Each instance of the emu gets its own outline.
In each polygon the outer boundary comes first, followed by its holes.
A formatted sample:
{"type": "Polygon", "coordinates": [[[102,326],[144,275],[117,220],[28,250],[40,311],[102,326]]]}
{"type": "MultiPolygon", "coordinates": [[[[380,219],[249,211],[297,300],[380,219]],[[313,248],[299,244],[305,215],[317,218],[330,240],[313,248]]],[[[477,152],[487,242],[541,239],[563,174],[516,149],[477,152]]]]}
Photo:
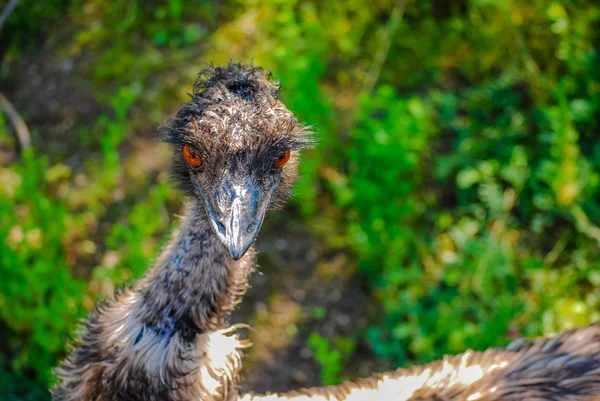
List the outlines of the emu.
{"type": "Polygon", "coordinates": [[[164,138],[174,149],[173,178],[189,199],[180,225],[154,266],[144,277],[129,288],[117,291],[113,297],[99,304],[86,320],[70,353],[56,372],[60,383],[52,390],[55,401],[95,400],[229,400],[237,398],[237,382],[241,359],[241,349],[246,345],[235,333],[236,327],[227,327],[227,318],[247,288],[248,275],[253,269],[254,253],[250,248],[260,228],[267,209],[285,197],[296,176],[297,152],[312,143],[311,135],[277,98],[279,87],[257,68],[232,64],[225,68],[216,68],[205,71],[196,83],[191,101],[184,105],[164,129],[164,138]]]}
{"type": "Polygon", "coordinates": [[[180,225],[154,265],[142,279],[98,304],[79,330],[71,351],[56,371],[59,381],[52,391],[54,401],[92,400],[97,401],[137,400],[154,401],[306,400],[361,400],[365,398],[420,401],[465,400],[599,400],[600,386],[600,330],[597,326],[566,332],[554,338],[520,342],[505,350],[493,349],[483,352],[468,352],[420,367],[379,374],[337,386],[305,389],[282,394],[239,394],[238,382],[243,349],[250,345],[235,332],[240,326],[229,326],[228,318],[247,288],[249,275],[254,270],[254,253],[252,248],[267,210],[285,199],[296,177],[299,152],[313,145],[312,135],[278,99],[279,85],[260,69],[252,66],[230,63],[224,67],[210,68],[200,74],[190,101],[162,129],[163,139],[173,147],[173,179],[188,198],[180,225]]]}

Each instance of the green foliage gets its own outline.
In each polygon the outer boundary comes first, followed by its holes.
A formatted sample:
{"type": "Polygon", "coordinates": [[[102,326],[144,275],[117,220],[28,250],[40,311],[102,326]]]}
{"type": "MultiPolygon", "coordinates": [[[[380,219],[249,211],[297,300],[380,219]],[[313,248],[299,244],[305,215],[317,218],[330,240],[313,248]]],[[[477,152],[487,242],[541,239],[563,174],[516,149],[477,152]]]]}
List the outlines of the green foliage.
{"type": "MultiPolygon", "coordinates": [[[[166,213],[159,213],[164,208],[168,192],[165,179],[151,190],[148,201],[135,206],[126,223],[113,222],[113,234],[108,237],[107,244],[120,252],[107,250],[102,264],[92,270],[92,280],[89,287],[75,270],[74,260],[85,261],[95,254],[97,246],[87,236],[100,219],[110,223],[111,194],[122,177],[118,147],[124,138],[128,122],[128,111],[137,93],[123,86],[112,101],[113,117],[101,114],[95,127],[102,132],[97,145],[90,137],[88,145],[97,146],[101,151],[85,168],[75,181],[72,169],[64,163],[49,164],[48,157],[30,149],[23,152],[20,160],[0,169],[0,262],[0,270],[4,279],[0,284],[0,317],[6,324],[0,331],[6,340],[3,344],[0,371],[5,380],[0,381],[0,393],[9,395],[9,399],[44,399],[48,397],[47,387],[53,379],[51,370],[65,351],[65,346],[78,321],[93,304],[94,296],[111,291],[115,283],[131,277],[140,275],[156,252],[156,241],[149,238],[155,233],[163,234],[168,227],[169,220],[166,213]],[[29,377],[34,377],[38,385],[31,386],[29,377]],[[128,268],[112,269],[125,263],[128,268]],[[127,241],[128,246],[122,247],[120,241],[127,241]]],[[[0,145],[8,144],[12,140],[1,120],[0,145]]]]}
{"type": "MultiPolygon", "coordinates": [[[[322,367],[322,382],[338,383],[357,341],[367,341],[383,365],[404,365],[439,358],[442,354],[505,344],[517,336],[531,336],[589,323],[600,319],[600,156],[599,127],[600,104],[599,7],[593,1],[493,1],[409,2],[403,15],[402,2],[379,0],[367,4],[358,0],[320,2],[305,0],[207,2],[181,0],[138,2],[92,0],[64,2],[22,2],[3,31],[8,44],[1,72],[8,83],[47,36],[46,46],[59,57],[79,60],[75,78],[90,85],[103,111],[96,120],[73,128],[65,140],[78,150],[79,165],[64,155],[46,154],[42,143],[0,169],[0,337],[0,393],[11,399],[46,399],[51,374],[78,319],[93,306],[95,296],[111,291],[115,284],[141,275],[170,227],[169,213],[177,200],[166,182],[166,166],[145,170],[138,168],[148,156],[137,144],[184,99],[195,74],[207,61],[250,60],[271,70],[281,80],[285,104],[314,129],[320,145],[304,156],[295,198],[306,221],[329,252],[346,252],[370,289],[378,314],[371,317],[370,328],[354,338],[331,341],[313,332],[308,341],[322,367]]],[[[17,148],[3,119],[0,123],[0,150],[17,148]]]]}
{"type": "Polygon", "coordinates": [[[307,344],[313,351],[316,359],[321,365],[321,382],[325,385],[334,385],[348,379],[340,375],[350,356],[354,352],[355,342],[351,339],[340,337],[336,338],[333,343],[316,332],[312,332],[307,340],[307,344]]]}
{"type": "MultiPolygon", "coordinates": [[[[33,0],[25,0],[18,3],[3,28],[3,35],[7,35],[2,50],[16,57],[21,56],[23,52],[32,51],[36,50],[36,42],[47,33],[43,28],[57,23],[65,13],[67,8],[64,1],[60,0],[50,0],[41,2],[33,0]]],[[[2,2],[3,11],[9,2],[2,2]]]]}
{"type": "Polygon", "coordinates": [[[246,1],[246,15],[216,32],[214,57],[236,48],[233,42],[239,38],[235,24],[258,27],[255,36],[246,39],[241,54],[249,54],[270,68],[283,80],[285,103],[304,120],[314,124],[321,140],[318,149],[304,161],[297,199],[313,228],[332,248],[355,253],[361,272],[370,283],[385,312],[366,334],[376,354],[399,365],[438,358],[445,353],[504,344],[519,335],[537,335],[587,323],[598,319],[598,223],[598,101],[598,38],[594,31],[600,17],[600,9],[590,3],[554,2],[452,2],[446,7],[435,7],[433,2],[410,2],[401,23],[388,19],[383,25],[378,13],[388,16],[397,4],[383,1],[365,7],[363,2],[323,3],[291,0],[265,4],[246,1]],[[380,69],[376,63],[387,42],[391,46],[380,69]],[[377,81],[374,93],[365,93],[364,82],[377,81]]]}
{"type": "MultiPolygon", "coordinates": [[[[28,151],[24,153],[20,164],[0,169],[2,177],[0,188],[0,236],[2,243],[0,255],[3,280],[0,284],[0,317],[6,325],[1,329],[6,339],[3,346],[9,360],[3,358],[1,371],[7,369],[19,372],[34,370],[43,384],[50,380],[50,368],[54,365],[56,356],[64,350],[63,339],[71,332],[77,319],[82,313],[81,297],[85,282],[73,278],[65,265],[66,253],[61,240],[70,220],[63,204],[50,196],[49,187],[53,185],[51,174],[47,174],[48,168],[47,158],[28,151]]],[[[14,387],[13,379],[2,383],[1,393],[9,394],[20,389],[14,387]]]]}

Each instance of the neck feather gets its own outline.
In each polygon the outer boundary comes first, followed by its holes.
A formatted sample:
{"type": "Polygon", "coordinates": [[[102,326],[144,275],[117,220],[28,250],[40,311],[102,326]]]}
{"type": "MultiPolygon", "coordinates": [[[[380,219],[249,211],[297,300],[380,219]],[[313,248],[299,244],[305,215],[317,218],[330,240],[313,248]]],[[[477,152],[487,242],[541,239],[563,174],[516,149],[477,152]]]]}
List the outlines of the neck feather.
{"type": "Polygon", "coordinates": [[[177,332],[184,337],[193,338],[196,334],[225,327],[227,318],[239,301],[247,287],[247,279],[253,263],[253,250],[236,262],[228,255],[213,233],[206,219],[205,212],[194,205],[188,205],[185,216],[179,229],[158,260],[157,265],[136,287],[141,297],[139,305],[141,318],[150,329],[163,336],[168,336],[177,332]]]}
{"type": "Polygon", "coordinates": [[[73,350],[57,371],[60,381],[53,394],[55,400],[145,400],[188,401],[193,399],[212,400],[224,400],[234,397],[241,355],[240,350],[245,344],[239,340],[231,328],[227,329],[227,318],[247,288],[248,276],[252,269],[254,256],[252,248],[241,260],[233,261],[215,237],[206,219],[206,212],[194,204],[188,204],[181,224],[151,270],[131,287],[116,292],[113,298],[103,302],[88,317],[73,350]]]}

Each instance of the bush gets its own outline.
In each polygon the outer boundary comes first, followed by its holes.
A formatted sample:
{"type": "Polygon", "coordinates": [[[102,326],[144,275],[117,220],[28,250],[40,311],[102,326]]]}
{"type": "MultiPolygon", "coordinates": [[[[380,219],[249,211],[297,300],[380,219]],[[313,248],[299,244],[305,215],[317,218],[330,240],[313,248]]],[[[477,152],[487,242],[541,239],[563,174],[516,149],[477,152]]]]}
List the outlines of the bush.
{"type": "MultiPolygon", "coordinates": [[[[259,32],[244,43],[262,64],[270,65],[283,82],[286,105],[315,127],[321,139],[319,148],[305,160],[297,198],[313,228],[333,248],[355,253],[361,274],[369,281],[386,314],[366,333],[375,354],[398,365],[431,360],[447,353],[505,344],[519,335],[538,335],[592,322],[598,318],[598,184],[598,65],[597,26],[600,9],[590,3],[458,2],[435,8],[432,2],[409,3],[402,22],[380,17],[397,5],[383,1],[368,7],[353,1],[334,6],[309,2],[282,1],[275,4],[247,3],[259,32]],[[376,64],[387,43],[391,44],[384,64],[376,64]],[[375,80],[375,92],[361,83],[375,80]]],[[[231,47],[236,37],[235,23],[215,32],[217,50],[231,47]]]]}
{"type": "MultiPolygon", "coordinates": [[[[599,58],[598,54],[600,9],[593,1],[503,1],[399,2],[384,0],[366,4],[359,0],[319,2],[304,0],[209,2],[186,3],[172,0],[142,5],[125,1],[54,2],[18,7],[3,33],[10,32],[1,73],[8,83],[45,36],[52,53],[78,61],[77,79],[90,85],[104,112],[64,140],[79,147],[84,162],[75,165],[63,155],[45,154],[42,144],[0,169],[0,328],[3,344],[0,354],[0,392],[10,399],[46,399],[52,372],[79,317],[93,306],[95,296],[143,273],[170,225],[169,214],[178,199],[169,191],[165,173],[142,173],[127,166],[135,141],[150,130],[148,121],[160,123],[175,105],[185,100],[184,92],[205,61],[251,60],[270,69],[282,81],[284,103],[317,132],[319,147],[305,156],[295,199],[306,221],[328,250],[350,254],[348,270],[357,267],[373,296],[371,327],[348,341],[329,341],[316,332],[308,341],[325,367],[321,379],[328,383],[338,382],[357,341],[366,341],[383,366],[431,361],[445,353],[503,345],[516,337],[537,335],[598,321],[600,288],[600,225],[599,58]]],[[[15,149],[4,120],[0,122],[0,149],[15,149]]]]}

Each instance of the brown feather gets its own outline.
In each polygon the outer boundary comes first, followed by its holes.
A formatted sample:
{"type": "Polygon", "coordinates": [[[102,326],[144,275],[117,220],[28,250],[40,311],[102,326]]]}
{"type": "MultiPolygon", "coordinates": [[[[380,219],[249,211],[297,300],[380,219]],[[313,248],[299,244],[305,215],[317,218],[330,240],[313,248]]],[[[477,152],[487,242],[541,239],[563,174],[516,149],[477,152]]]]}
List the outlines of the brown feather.
{"type": "Polygon", "coordinates": [[[241,396],[241,401],[314,400],[378,400],[411,401],[519,401],[523,400],[566,401],[587,401],[600,400],[600,325],[596,324],[588,327],[565,331],[551,337],[542,337],[530,341],[520,340],[505,349],[489,349],[483,352],[468,351],[456,356],[447,356],[440,360],[421,366],[374,375],[368,378],[343,383],[338,386],[310,388],[285,393],[265,395],[248,394],[241,396]]]}
{"type": "Polygon", "coordinates": [[[101,302],[85,321],[69,354],[56,371],[59,381],[52,392],[54,401],[115,401],[119,400],[144,401],[234,400],[238,397],[237,384],[241,361],[241,350],[249,344],[239,339],[234,330],[240,326],[227,327],[228,317],[246,290],[254,262],[254,253],[251,248],[240,260],[234,261],[218,240],[208,221],[207,211],[192,183],[192,175],[208,193],[213,190],[217,177],[230,173],[232,165],[265,174],[264,180],[277,184],[276,194],[283,198],[296,176],[297,152],[311,143],[310,135],[277,98],[279,86],[258,68],[231,63],[225,67],[214,67],[203,72],[196,83],[191,101],[182,106],[176,117],[162,128],[163,139],[173,144],[174,153],[174,176],[190,199],[182,222],[154,266],[142,279],[101,302]],[[202,160],[199,168],[187,165],[181,151],[183,146],[190,146],[199,153],[202,160]],[[293,150],[292,160],[282,169],[272,170],[273,160],[284,150],[293,150]]]}

